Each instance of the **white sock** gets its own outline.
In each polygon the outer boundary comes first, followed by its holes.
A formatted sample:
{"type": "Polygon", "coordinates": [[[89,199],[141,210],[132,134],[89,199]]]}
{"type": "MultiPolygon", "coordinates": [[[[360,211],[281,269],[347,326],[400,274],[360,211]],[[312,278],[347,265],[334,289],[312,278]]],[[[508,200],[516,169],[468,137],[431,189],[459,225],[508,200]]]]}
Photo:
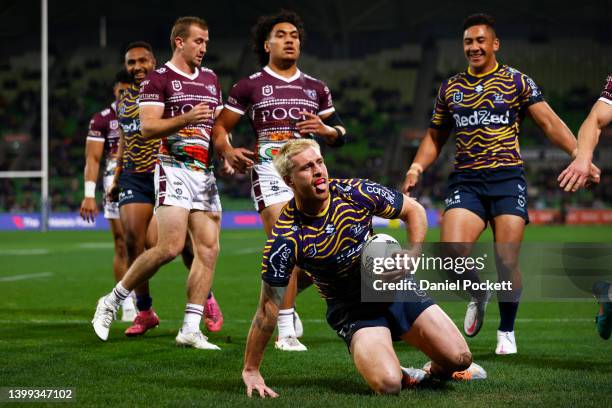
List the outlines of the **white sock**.
{"type": "Polygon", "coordinates": [[[200,324],[204,311],[204,306],[202,305],[187,303],[185,311],[184,320],[183,325],[181,331],[187,333],[191,333],[200,331],[200,324]]]}
{"type": "Polygon", "coordinates": [[[125,310],[130,310],[135,309],[134,294],[133,290],[128,297],[124,300],[122,304],[122,308],[125,310]]]}
{"type": "Polygon", "coordinates": [[[117,310],[125,299],[130,295],[130,291],[125,288],[119,281],[113,290],[106,297],[106,302],[108,306],[114,307],[115,310],[117,310]]]}
{"type": "Polygon", "coordinates": [[[278,328],[278,338],[291,337],[296,337],[294,325],[293,320],[294,307],[289,309],[285,309],[279,310],[278,320],[277,324],[278,328]]]}

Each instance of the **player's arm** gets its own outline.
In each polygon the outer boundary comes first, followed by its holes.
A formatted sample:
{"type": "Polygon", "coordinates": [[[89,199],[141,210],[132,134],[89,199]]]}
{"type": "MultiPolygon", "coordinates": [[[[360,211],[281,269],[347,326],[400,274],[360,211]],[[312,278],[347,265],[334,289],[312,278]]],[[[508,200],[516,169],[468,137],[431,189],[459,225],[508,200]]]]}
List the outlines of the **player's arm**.
{"type": "Polygon", "coordinates": [[[122,128],[119,126],[119,136],[117,152],[117,162],[112,183],[107,193],[107,199],[112,202],[117,201],[119,192],[119,179],[122,172],[123,166],[123,156],[125,149],[125,135],[122,128]]]}
{"type": "Polygon", "coordinates": [[[341,146],[345,142],[347,130],[339,116],[335,111],[320,116],[306,111],[301,112],[305,120],[298,122],[296,125],[301,135],[305,136],[312,134],[323,138],[328,145],[333,146],[341,146]]]}
{"type": "Polygon", "coordinates": [[[98,207],[95,198],[96,180],[97,182],[101,159],[103,154],[104,144],[104,140],[87,140],[86,145],[86,163],[84,171],[84,198],[81,203],[80,212],[81,217],[86,221],[90,222],[94,222],[95,218],[98,213],[98,207]]]}
{"type": "Polygon", "coordinates": [[[140,111],[141,133],[145,139],[159,139],[174,134],[185,127],[191,125],[196,125],[204,122],[213,117],[214,111],[205,103],[200,103],[195,106],[189,111],[181,115],[170,118],[162,118],[164,110],[162,105],[155,104],[155,105],[142,103],[139,107],[140,111]]]}
{"type": "MultiPolygon", "coordinates": [[[[531,105],[527,108],[527,113],[544,132],[550,141],[570,155],[573,160],[576,156],[578,151],[576,139],[571,131],[546,102],[542,101],[531,105]]],[[[599,181],[600,170],[595,165],[590,164],[589,177],[592,181],[599,181]]]]}
{"type": "Polygon", "coordinates": [[[273,390],[266,386],[265,382],[259,371],[265,348],[276,327],[278,311],[284,297],[286,287],[271,286],[268,282],[262,281],[261,291],[259,304],[247,337],[243,371],[242,374],[243,380],[247,388],[247,395],[251,398],[253,390],[256,390],[263,399],[266,396],[275,397],[279,396],[273,390]]]}
{"type": "Polygon", "coordinates": [[[413,245],[419,244],[425,241],[426,232],[428,227],[427,222],[426,212],[423,206],[414,199],[404,194],[402,208],[398,218],[404,222],[406,226],[408,241],[413,245]]]}
{"type": "Polygon", "coordinates": [[[235,148],[231,145],[231,141],[230,133],[238,123],[242,115],[225,107],[215,121],[212,132],[212,137],[215,151],[234,169],[239,172],[243,173],[254,164],[253,160],[255,156],[253,152],[245,148],[235,148]]]}
{"type": "Polygon", "coordinates": [[[444,145],[448,139],[452,128],[433,128],[429,127],[419,146],[417,153],[409,169],[406,174],[402,187],[402,192],[407,193],[418,183],[421,175],[439,156],[444,145]]]}
{"type": "MultiPolygon", "coordinates": [[[[575,191],[582,187],[587,183],[591,168],[593,155],[596,146],[597,146],[602,129],[612,121],[612,105],[606,103],[602,101],[597,101],[592,108],[590,113],[581,126],[578,133],[578,151],[576,157],[570,165],[559,175],[558,179],[560,187],[567,191],[575,191]]],[[[599,182],[599,177],[593,177],[591,181],[595,182],[599,182]]]]}

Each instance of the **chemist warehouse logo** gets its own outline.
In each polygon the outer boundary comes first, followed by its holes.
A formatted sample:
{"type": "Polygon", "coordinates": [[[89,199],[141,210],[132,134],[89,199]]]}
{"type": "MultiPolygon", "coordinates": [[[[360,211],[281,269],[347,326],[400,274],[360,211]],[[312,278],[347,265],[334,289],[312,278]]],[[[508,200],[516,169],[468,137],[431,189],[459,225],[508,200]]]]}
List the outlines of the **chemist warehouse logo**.
{"type": "Polygon", "coordinates": [[[510,122],[510,111],[501,114],[493,113],[487,110],[477,110],[468,115],[464,115],[456,113],[453,117],[455,121],[456,127],[477,126],[483,125],[485,126],[495,124],[508,125],[510,122]]]}

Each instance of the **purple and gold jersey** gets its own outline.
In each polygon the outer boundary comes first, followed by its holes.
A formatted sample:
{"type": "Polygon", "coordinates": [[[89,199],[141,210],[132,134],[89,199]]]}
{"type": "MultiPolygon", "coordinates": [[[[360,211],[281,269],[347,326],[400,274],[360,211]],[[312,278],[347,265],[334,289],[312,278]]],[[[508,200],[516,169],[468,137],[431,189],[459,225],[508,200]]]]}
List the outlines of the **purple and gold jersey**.
{"type": "Polygon", "coordinates": [[[607,77],[605,86],[600,95],[599,100],[610,105],[612,105],[612,73],[610,73],[607,77]]]}
{"type": "Polygon", "coordinates": [[[305,119],[299,112],[306,111],[320,116],[328,114],[334,111],[332,97],[328,87],[323,82],[298,71],[292,78],[284,78],[266,66],[261,71],[241,80],[232,87],[225,108],[242,115],[248,112],[250,121],[257,139],[256,150],[258,163],[270,162],[284,143],[288,140],[302,137],[295,124],[305,119]]]}
{"type": "Polygon", "coordinates": [[[357,179],[329,179],[330,200],[328,207],[320,214],[314,217],[303,214],[296,207],[295,199],[290,200],[283,209],[264,248],[262,267],[262,279],[272,286],[287,286],[294,265],[298,265],[311,276],[322,297],[326,299],[360,299],[360,256],[362,248],[372,230],[372,219],[374,215],[389,219],[399,217],[403,204],[403,195],[399,192],[367,180],[357,179]]]}
{"type": "Polygon", "coordinates": [[[104,148],[105,168],[103,176],[109,176],[113,175],[117,164],[117,160],[119,136],[119,127],[116,112],[116,103],[112,102],[111,106],[95,114],[90,121],[86,140],[104,143],[104,148]]]}
{"type": "Polygon", "coordinates": [[[535,103],[543,101],[543,96],[541,91],[531,78],[512,68],[505,65],[497,65],[494,70],[478,76],[472,75],[468,71],[460,73],[444,81],[439,90],[430,124],[430,128],[441,129],[454,128],[456,136],[456,149],[455,170],[493,168],[515,166],[522,166],[523,162],[519,146],[519,135],[520,125],[527,107],[535,103]]]}
{"type": "Polygon", "coordinates": [[[155,168],[156,158],[159,146],[159,140],[148,140],[144,139],[141,133],[138,102],[139,92],[139,85],[133,84],[123,92],[117,105],[117,110],[118,120],[124,134],[123,168],[123,172],[134,173],[153,173],[155,168]]]}
{"type": "MultiPolygon", "coordinates": [[[[163,118],[172,118],[187,113],[196,105],[200,103],[206,103],[210,109],[216,112],[223,108],[221,90],[217,76],[212,70],[202,67],[190,75],[181,71],[169,61],[164,66],[150,73],[141,85],[139,106],[154,105],[164,107],[163,118]]],[[[214,122],[214,117],[204,123],[188,126],[180,130],[175,134],[162,138],[158,159],[165,165],[184,168],[197,171],[206,169],[208,165],[211,133],[214,122]]]]}

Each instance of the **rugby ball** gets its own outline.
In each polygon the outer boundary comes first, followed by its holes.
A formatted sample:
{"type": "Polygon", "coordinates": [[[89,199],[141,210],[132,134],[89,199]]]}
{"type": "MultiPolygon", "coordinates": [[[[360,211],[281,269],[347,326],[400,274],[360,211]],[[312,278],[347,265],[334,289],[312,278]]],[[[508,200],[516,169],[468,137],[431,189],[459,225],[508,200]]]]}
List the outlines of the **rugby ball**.
{"type": "Polygon", "coordinates": [[[394,253],[399,251],[402,249],[398,241],[392,236],[385,234],[375,234],[367,240],[362,249],[361,258],[361,272],[370,276],[374,275],[373,271],[374,267],[374,260],[377,258],[384,258],[391,257],[394,253]]]}

